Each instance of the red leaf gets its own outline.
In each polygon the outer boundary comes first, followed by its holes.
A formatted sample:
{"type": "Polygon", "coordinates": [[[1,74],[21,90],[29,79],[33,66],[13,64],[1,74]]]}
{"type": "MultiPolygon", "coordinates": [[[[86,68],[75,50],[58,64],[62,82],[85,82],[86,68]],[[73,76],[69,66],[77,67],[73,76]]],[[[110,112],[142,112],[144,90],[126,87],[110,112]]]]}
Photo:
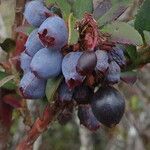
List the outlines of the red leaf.
{"type": "Polygon", "coordinates": [[[18,97],[15,95],[13,95],[9,94],[11,95],[6,95],[2,98],[3,102],[4,102],[14,108],[18,108],[22,107],[21,101],[22,102],[20,97],[18,95],[18,97]]]}
{"type": "Polygon", "coordinates": [[[3,101],[1,98],[0,103],[0,120],[2,124],[8,128],[10,128],[12,121],[12,115],[13,107],[12,107],[4,102],[3,101]]]}

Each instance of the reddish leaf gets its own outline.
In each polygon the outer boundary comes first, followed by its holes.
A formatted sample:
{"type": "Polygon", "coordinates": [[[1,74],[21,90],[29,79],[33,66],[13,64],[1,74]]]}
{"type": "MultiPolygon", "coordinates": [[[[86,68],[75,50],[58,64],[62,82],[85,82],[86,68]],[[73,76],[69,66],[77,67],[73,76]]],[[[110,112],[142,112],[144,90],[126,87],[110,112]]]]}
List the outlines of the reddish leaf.
{"type": "Polygon", "coordinates": [[[121,80],[128,84],[134,84],[136,82],[137,78],[137,73],[132,71],[128,71],[130,72],[125,72],[121,73],[121,80]]]}
{"type": "Polygon", "coordinates": [[[2,98],[3,102],[4,102],[14,108],[18,108],[22,107],[21,101],[22,102],[20,97],[15,95],[13,95],[9,94],[11,95],[6,95],[2,98]]]}
{"type": "Polygon", "coordinates": [[[2,98],[0,101],[0,119],[1,123],[7,127],[8,128],[10,128],[12,121],[12,115],[13,107],[12,107],[9,105],[3,102],[2,98]]]}

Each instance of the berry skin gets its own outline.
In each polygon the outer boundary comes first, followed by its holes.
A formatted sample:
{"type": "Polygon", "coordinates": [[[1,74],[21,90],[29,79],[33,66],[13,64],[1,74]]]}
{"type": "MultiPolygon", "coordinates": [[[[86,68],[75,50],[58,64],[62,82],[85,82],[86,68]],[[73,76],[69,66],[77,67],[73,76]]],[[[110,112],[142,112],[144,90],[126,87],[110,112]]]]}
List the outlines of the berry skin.
{"type": "Polygon", "coordinates": [[[33,99],[38,99],[44,97],[45,93],[46,81],[47,80],[39,79],[31,72],[29,72],[25,74],[24,75],[20,82],[19,88],[21,93],[24,98],[33,99]]]}
{"type": "Polygon", "coordinates": [[[63,19],[57,16],[52,16],[48,18],[43,22],[38,31],[39,35],[39,37],[41,41],[44,46],[49,47],[55,49],[59,48],[59,49],[66,45],[68,40],[68,32],[67,27],[63,19]]]}
{"type": "Polygon", "coordinates": [[[114,88],[110,86],[104,86],[106,87],[101,87],[95,94],[93,97],[91,102],[92,110],[95,116],[98,120],[99,121],[103,124],[108,127],[111,127],[119,123],[124,113],[125,107],[125,101],[122,95],[114,88]]]}
{"type": "Polygon", "coordinates": [[[94,70],[97,62],[97,58],[95,54],[95,52],[83,52],[83,53],[80,57],[78,61],[77,66],[76,68],[78,73],[82,75],[86,75],[91,74],[94,70]]]}
{"type": "Polygon", "coordinates": [[[31,57],[27,54],[24,52],[22,52],[20,56],[20,64],[21,68],[24,72],[25,73],[29,72],[30,70],[30,65],[32,58],[33,57],[31,57]]]}
{"type": "Polygon", "coordinates": [[[43,48],[43,45],[42,45],[38,36],[38,29],[34,29],[30,34],[25,44],[25,48],[27,48],[25,50],[27,54],[33,57],[35,54],[36,53],[41,49],[43,48]]]}
{"type": "Polygon", "coordinates": [[[73,90],[70,90],[65,82],[62,82],[60,86],[59,85],[58,93],[58,97],[59,101],[61,101],[63,103],[68,103],[72,102],[73,92],[73,90]]]}
{"type": "Polygon", "coordinates": [[[65,80],[67,84],[69,87],[70,88],[72,89],[78,85],[80,85],[83,81],[85,77],[78,74],[76,70],[77,63],[79,58],[82,54],[82,52],[71,52],[67,54],[64,58],[62,62],[62,72],[65,78],[65,80]]]}
{"type": "Polygon", "coordinates": [[[114,84],[120,81],[120,77],[121,71],[120,67],[115,61],[111,61],[109,65],[108,71],[106,77],[106,81],[111,84],[114,84]]]}
{"type": "Polygon", "coordinates": [[[126,64],[126,60],[124,54],[123,49],[118,46],[114,47],[113,48],[108,54],[109,58],[109,61],[115,61],[120,67],[124,67],[126,64]]]}
{"type": "Polygon", "coordinates": [[[97,57],[97,62],[95,70],[100,72],[101,73],[105,73],[108,68],[109,65],[108,60],[108,55],[106,51],[102,50],[97,50],[95,53],[97,57]]]}
{"type": "Polygon", "coordinates": [[[73,99],[74,97],[74,99],[77,103],[78,104],[89,104],[94,93],[94,90],[88,86],[86,85],[81,85],[77,87],[74,89],[73,99]]]}
{"type": "Polygon", "coordinates": [[[44,5],[43,2],[37,0],[33,0],[35,1],[28,2],[25,7],[24,15],[25,19],[29,22],[28,23],[36,27],[39,27],[47,18],[51,13],[50,12],[44,5]]]}
{"type": "Polygon", "coordinates": [[[97,131],[95,130],[99,129],[100,125],[100,123],[96,118],[93,113],[91,109],[91,106],[89,105],[81,105],[83,106],[79,106],[78,109],[78,117],[80,121],[80,124],[84,125],[85,127],[92,131],[97,131]]]}
{"type": "Polygon", "coordinates": [[[34,56],[32,60],[30,65],[31,69],[35,75],[41,78],[46,79],[53,77],[54,77],[58,76],[61,72],[62,56],[62,54],[58,51],[51,51],[51,50],[47,48],[42,48],[44,49],[39,50],[34,56]]]}

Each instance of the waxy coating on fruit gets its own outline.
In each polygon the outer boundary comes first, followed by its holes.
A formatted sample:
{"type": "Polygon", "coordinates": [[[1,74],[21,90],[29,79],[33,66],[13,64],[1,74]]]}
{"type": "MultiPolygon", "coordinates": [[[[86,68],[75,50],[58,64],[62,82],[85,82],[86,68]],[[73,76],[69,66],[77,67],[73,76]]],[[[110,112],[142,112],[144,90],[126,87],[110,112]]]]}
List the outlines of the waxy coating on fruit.
{"type": "Polygon", "coordinates": [[[24,52],[22,52],[20,56],[20,66],[23,71],[25,72],[23,73],[26,73],[30,71],[30,65],[32,58],[33,57],[31,57],[27,54],[24,52]]]}
{"type": "Polygon", "coordinates": [[[115,61],[111,61],[109,65],[109,67],[107,71],[106,78],[106,82],[110,84],[114,84],[119,82],[120,81],[120,77],[121,71],[120,67],[115,61]]]}
{"type": "Polygon", "coordinates": [[[94,52],[86,51],[88,52],[83,52],[83,53],[80,57],[78,61],[77,66],[76,68],[78,73],[82,75],[87,75],[91,74],[94,70],[97,62],[97,58],[95,52],[94,52]]]}
{"type": "Polygon", "coordinates": [[[108,55],[109,57],[109,61],[115,61],[120,67],[124,67],[126,64],[126,60],[123,49],[118,45],[116,47],[112,47],[114,48],[110,51],[109,51],[108,55]]]}
{"type": "Polygon", "coordinates": [[[91,106],[89,105],[82,105],[84,106],[79,106],[78,109],[78,115],[80,122],[80,124],[84,125],[85,127],[92,131],[97,131],[95,130],[99,129],[100,125],[100,123],[96,118],[93,113],[91,109],[91,106]]]}
{"type": "Polygon", "coordinates": [[[79,86],[78,86],[74,89],[73,98],[77,103],[78,104],[89,104],[94,93],[94,90],[90,87],[86,85],[81,85],[79,86]]]}
{"type": "Polygon", "coordinates": [[[75,90],[70,90],[64,80],[59,87],[58,92],[58,100],[62,103],[70,103],[71,102],[72,104],[73,91],[75,90]]]}
{"type": "Polygon", "coordinates": [[[44,46],[49,47],[55,49],[55,50],[59,48],[59,49],[66,45],[68,41],[68,30],[64,20],[61,18],[57,16],[52,16],[48,18],[41,24],[38,31],[39,37],[41,41],[44,46]]]}
{"type": "Polygon", "coordinates": [[[36,27],[39,27],[47,18],[48,17],[52,15],[52,14],[44,5],[44,3],[38,0],[35,0],[28,2],[25,7],[24,15],[25,19],[29,22],[28,23],[36,27]]]}
{"type": "Polygon", "coordinates": [[[104,74],[108,68],[109,65],[108,60],[108,55],[106,51],[102,50],[96,50],[95,53],[97,58],[97,62],[95,70],[104,74]]]}
{"type": "Polygon", "coordinates": [[[112,127],[120,122],[121,119],[124,113],[125,107],[125,101],[123,97],[120,93],[119,91],[118,91],[114,88],[110,86],[103,86],[105,87],[100,87],[98,91],[96,92],[91,101],[91,104],[92,110],[95,116],[98,120],[99,121],[103,124],[108,127],[112,127]]]}
{"type": "Polygon", "coordinates": [[[62,60],[63,59],[62,54],[58,51],[51,51],[53,50],[46,48],[42,48],[44,49],[39,50],[34,56],[31,62],[30,66],[33,73],[37,76],[44,79],[48,79],[49,78],[58,76],[61,72],[61,68],[62,60]]]}
{"type": "Polygon", "coordinates": [[[21,93],[24,98],[33,99],[39,99],[43,97],[44,97],[45,94],[46,80],[40,79],[35,76],[32,72],[29,72],[25,74],[24,75],[20,82],[19,88],[21,93]]]}
{"type": "Polygon", "coordinates": [[[64,76],[66,82],[69,87],[70,88],[72,89],[78,85],[80,85],[83,81],[85,77],[78,74],[78,72],[76,70],[77,63],[79,58],[82,54],[82,52],[72,52],[68,53],[63,59],[62,64],[62,72],[64,76]]]}
{"type": "Polygon", "coordinates": [[[39,50],[43,48],[43,45],[42,45],[38,36],[38,29],[34,29],[30,34],[25,44],[25,50],[27,54],[33,57],[39,50]]]}

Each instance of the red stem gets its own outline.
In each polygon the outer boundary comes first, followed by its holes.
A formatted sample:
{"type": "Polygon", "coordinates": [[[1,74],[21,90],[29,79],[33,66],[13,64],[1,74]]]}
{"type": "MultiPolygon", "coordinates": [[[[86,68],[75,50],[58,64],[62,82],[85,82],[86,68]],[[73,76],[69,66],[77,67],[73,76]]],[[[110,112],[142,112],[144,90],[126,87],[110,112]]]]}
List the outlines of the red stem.
{"type": "Polygon", "coordinates": [[[49,124],[52,122],[56,115],[61,109],[61,108],[57,101],[55,101],[54,104],[50,105],[47,106],[44,111],[42,118],[37,118],[35,122],[29,132],[28,132],[26,137],[21,140],[21,141],[18,145],[16,149],[17,150],[28,150],[32,149],[33,145],[33,144],[36,140],[41,134],[43,132],[47,129],[49,124]]]}

